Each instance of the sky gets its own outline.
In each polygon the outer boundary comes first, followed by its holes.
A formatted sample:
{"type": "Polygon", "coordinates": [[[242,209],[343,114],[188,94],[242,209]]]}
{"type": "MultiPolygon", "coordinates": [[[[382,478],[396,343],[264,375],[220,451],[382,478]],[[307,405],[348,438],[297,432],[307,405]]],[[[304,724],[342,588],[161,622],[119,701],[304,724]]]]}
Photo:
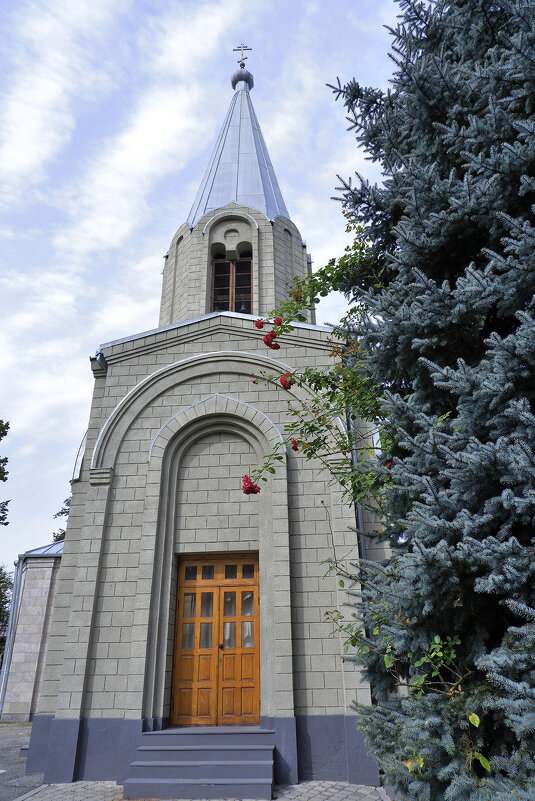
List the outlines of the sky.
{"type": "MultiPolygon", "coordinates": [[[[246,64],[256,80],[251,96],[289,213],[306,243],[317,269],[341,254],[350,240],[336,195],[337,175],[347,178],[357,171],[372,181],[380,181],[380,172],[357,147],[341,106],[326,84],[356,78],[361,84],[386,88],[394,65],[388,57],[391,36],[385,27],[395,25],[398,6],[389,0],[153,0],[3,0],[0,11],[0,354],[0,418],[10,422],[10,432],[0,443],[0,456],[8,456],[9,481],[0,485],[0,499],[9,499],[9,525],[0,529],[0,562],[10,569],[19,554],[49,542],[62,521],[52,520],[70,491],[70,480],[79,446],[87,426],[93,383],[89,360],[100,344],[157,327],[163,257],[176,230],[185,222],[233,94],[230,81],[239,57],[232,49],[243,42],[252,48],[246,64]]],[[[317,323],[336,323],[346,306],[338,294],[325,299],[317,309],[317,323]]]]}

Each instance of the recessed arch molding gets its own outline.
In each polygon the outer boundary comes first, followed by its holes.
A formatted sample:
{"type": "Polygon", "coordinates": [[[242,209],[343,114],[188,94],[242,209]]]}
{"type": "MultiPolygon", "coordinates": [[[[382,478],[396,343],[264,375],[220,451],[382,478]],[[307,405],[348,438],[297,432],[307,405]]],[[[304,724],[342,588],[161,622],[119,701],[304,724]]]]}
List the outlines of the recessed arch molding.
{"type": "MultiPolygon", "coordinates": [[[[91,467],[113,466],[118,448],[128,427],[156,397],[179,384],[224,371],[231,374],[258,376],[281,373],[292,369],[292,366],[276,359],[245,351],[216,351],[189,357],[165,366],[154,372],[141,381],[126,394],[113,410],[102,427],[93,450],[91,467]]],[[[312,391],[305,387],[295,387],[292,391],[296,398],[314,395],[312,391]]],[[[253,408],[259,422],[264,414],[259,410],[246,404],[242,404],[237,414],[241,414],[247,406],[249,414],[253,408]]],[[[241,403],[233,399],[226,398],[227,402],[241,403]]],[[[188,412],[189,407],[180,411],[188,412]]]]}

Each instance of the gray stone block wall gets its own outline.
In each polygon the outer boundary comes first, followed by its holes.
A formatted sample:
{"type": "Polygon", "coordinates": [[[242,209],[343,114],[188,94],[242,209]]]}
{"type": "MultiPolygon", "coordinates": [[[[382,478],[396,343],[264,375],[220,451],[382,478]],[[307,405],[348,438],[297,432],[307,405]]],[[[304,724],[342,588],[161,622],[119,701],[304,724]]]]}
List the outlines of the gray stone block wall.
{"type": "Polygon", "coordinates": [[[188,450],[182,459],[179,473],[177,502],[179,511],[177,517],[175,535],[175,553],[235,550],[258,551],[258,497],[244,495],[241,490],[242,476],[250,473],[257,465],[256,455],[248,442],[239,436],[228,433],[214,433],[197,440],[188,450]]]}
{"type": "Polygon", "coordinates": [[[21,599],[15,629],[14,642],[1,717],[2,721],[29,721],[35,710],[35,701],[39,694],[42,671],[46,654],[49,633],[50,611],[53,604],[60,558],[29,557],[24,560],[21,584],[21,599]]]}

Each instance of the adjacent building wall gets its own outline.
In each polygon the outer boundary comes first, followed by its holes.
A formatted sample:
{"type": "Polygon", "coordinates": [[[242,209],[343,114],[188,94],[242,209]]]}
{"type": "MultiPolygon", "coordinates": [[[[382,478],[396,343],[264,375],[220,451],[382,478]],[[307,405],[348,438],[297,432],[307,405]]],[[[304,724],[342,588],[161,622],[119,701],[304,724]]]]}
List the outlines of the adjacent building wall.
{"type": "Polygon", "coordinates": [[[18,607],[13,610],[14,614],[11,652],[6,657],[5,669],[7,673],[0,719],[4,721],[28,721],[32,719],[39,691],[48,640],[50,613],[54,598],[60,562],[60,557],[22,556],[22,568],[18,592],[20,593],[18,607]]]}

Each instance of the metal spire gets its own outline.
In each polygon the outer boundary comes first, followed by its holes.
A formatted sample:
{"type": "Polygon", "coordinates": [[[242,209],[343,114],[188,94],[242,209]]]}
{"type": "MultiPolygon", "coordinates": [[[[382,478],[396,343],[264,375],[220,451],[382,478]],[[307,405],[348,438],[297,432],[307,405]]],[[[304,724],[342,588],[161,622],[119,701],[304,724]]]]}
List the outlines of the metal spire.
{"type": "Polygon", "coordinates": [[[253,75],[245,69],[244,51],[252,49],[242,44],[233,50],[240,52],[239,69],[232,75],[231,82],[235,92],[218,138],[206,172],[187,220],[192,229],[205,214],[233,202],[259,211],[272,221],[276,216],[289,217],[249,94],[254,85],[253,75]]]}

